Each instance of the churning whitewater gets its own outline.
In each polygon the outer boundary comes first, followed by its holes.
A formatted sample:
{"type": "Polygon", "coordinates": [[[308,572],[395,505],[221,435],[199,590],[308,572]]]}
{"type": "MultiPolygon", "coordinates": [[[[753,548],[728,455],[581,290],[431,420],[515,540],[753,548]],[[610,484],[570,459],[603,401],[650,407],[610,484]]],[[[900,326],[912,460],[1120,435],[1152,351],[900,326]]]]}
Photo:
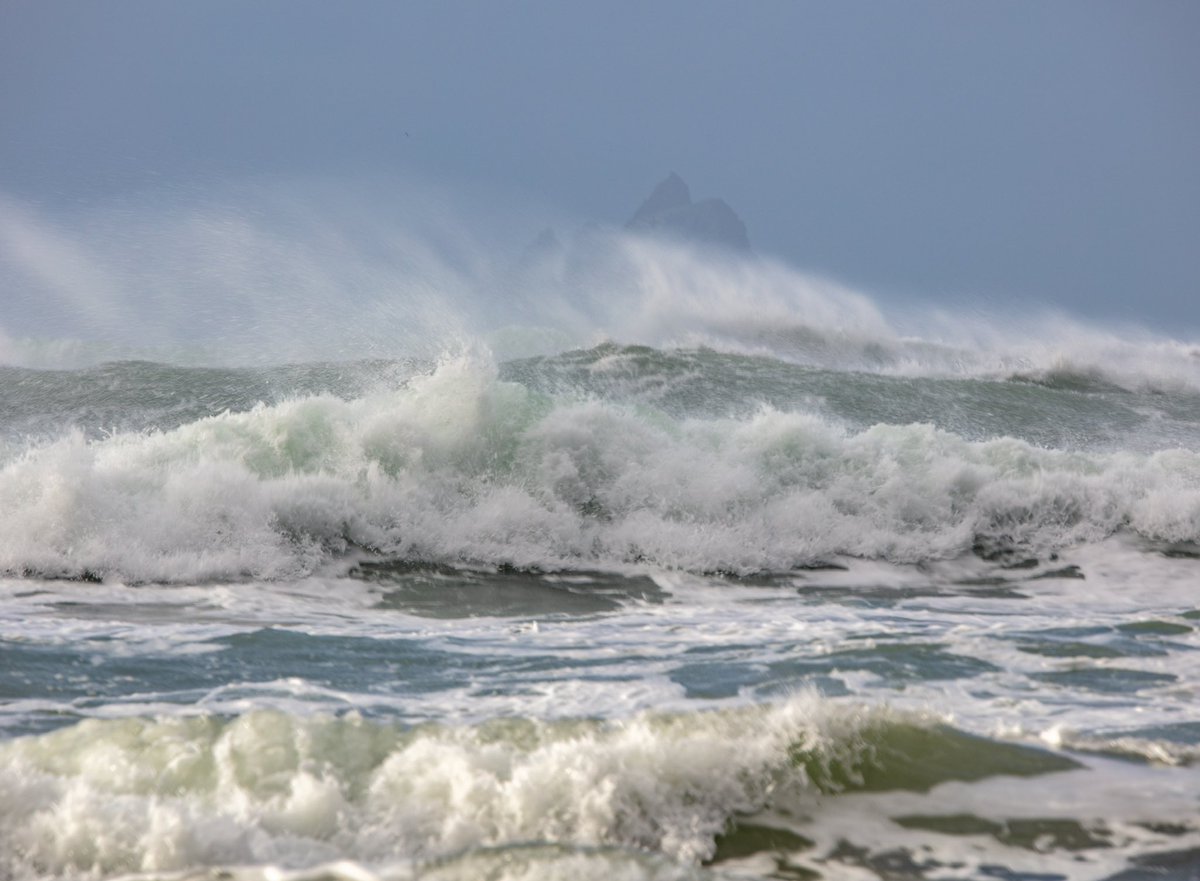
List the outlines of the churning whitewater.
{"type": "Polygon", "coordinates": [[[1036,334],[973,336],[945,315],[938,335],[899,334],[866,297],[805,280],[768,261],[743,264],[634,240],[621,253],[631,284],[570,302],[534,292],[555,326],[535,325],[528,313],[443,355],[414,343],[430,326],[407,327],[396,347],[264,362],[197,349],[121,349],[0,337],[0,650],[0,879],[673,879],[1194,879],[1200,875],[1200,351],[1190,343],[1084,329],[1063,319],[1036,334]]]}
{"type": "MultiPolygon", "coordinates": [[[[796,402],[831,378],[755,359],[728,360],[707,352],[669,356],[608,346],[584,354],[587,377],[630,374],[632,359],[647,359],[640,378],[653,388],[622,396],[542,391],[560,379],[561,359],[504,365],[518,381],[501,379],[493,366],[465,357],[443,362],[427,373],[347,401],[327,392],[188,421],[178,426],[89,437],[78,428],[12,456],[0,476],[1,568],[12,575],[161,582],[302,576],[355,550],[413,562],[512,566],[523,569],[611,568],[633,563],[697,572],[783,572],[844,556],[912,563],[961,555],[975,549],[1037,556],[1123,532],[1150,542],[1184,544],[1200,541],[1200,454],[1183,448],[1133,452],[1046,448],[1020,437],[970,438],[927,422],[859,424],[818,404],[799,411],[739,397],[747,369],[767,374],[784,388],[768,390],[796,402]],[[722,392],[747,412],[717,417],[722,392]]],[[[1137,415],[1139,404],[1122,401],[1124,413],[1096,402],[1055,401],[1080,396],[1014,383],[975,402],[961,400],[963,383],[927,381],[898,388],[929,408],[952,401],[960,421],[995,403],[1007,404],[1013,429],[1037,436],[1102,411],[1099,435],[1131,433],[1124,420],[1165,421],[1169,416],[1137,415]],[[1036,424],[1054,411],[1054,425],[1036,424]]],[[[894,391],[845,374],[835,380],[846,398],[894,391]]],[[[1178,402],[1149,403],[1159,411],[1195,411],[1198,397],[1186,391],[1178,402]]],[[[188,397],[189,372],[167,373],[171,396],[188,397]]],[[[156,369],[132,363],[122,373],[156,369]]]]}

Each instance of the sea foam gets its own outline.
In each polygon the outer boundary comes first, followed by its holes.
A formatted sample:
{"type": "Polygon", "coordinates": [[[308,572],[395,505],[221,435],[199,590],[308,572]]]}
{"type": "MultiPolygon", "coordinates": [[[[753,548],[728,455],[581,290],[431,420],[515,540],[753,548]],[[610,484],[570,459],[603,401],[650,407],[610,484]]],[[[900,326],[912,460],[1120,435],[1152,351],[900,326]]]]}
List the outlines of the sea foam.
{"type": "Polygon", "coordinates": [[[297,866],[350,857],[367,862],[436,858],[483,846],[538,841],[660,850],[685,863],[707,858],[732,813],[760,809],[780,786],[807,787],[806,771],[793,760],[845,729],[829,749],[854,751],[854,719],[827,719],[816,698],[801,698],[767,709],[670,717],[643,715],[620,723],[499,721],[479,727],[411,729],[354,718],[302,718],[261,711],[226,722],[211,717],[86,722],[54,733],[0,743],[0,864],[10,877],[74,871],[154,871],[255,862],[297,866]]]}
{"type": "Polygon", "coordinates": [[[255,863],[299,868],[348,858],[371,865],[437,860],[490,848],[531,843],[657,853],[688,866],[711,859],[736,818],[763,811],[812,812],[823,798],[850,790],[926,790],[946,780],[978,780],[997,775],[1031,776],[1079,767],[1054,753],[970,737],[924,717],[830,705],[810,693],[780,703],[720,711],[641,715],[614,721],[499,719],[475,726],[400,726],[357,717],[297,716],[262,710],[226,720],[210,717],[87,721],[50,733],[0,743],[0,877],[24,878],[63,873],[158,872],[255,863]],[[943,756],[937,768],[920,761],[930,751],[943,756]]]}
{"type": "Polygon", "coordinates": [[[696,571],[782,570],[839,555],[907,562],[958,555],[976,546],[1021,548],[1035,554],[1128,530],[1159,542],[1193,542],[1200,538],[1200,455],[1188,450],[1102,454],[1043,449],[1009,437],[973,442],[926,424],[878,425],[856,432],[813,414],[763,408],[744,419],[673,418],[647,405],[545,395],[496,378],[494,366],[459,357],[399,387],[350,400],[321,395],[205,418],[164,432],[124,433],[89,441],[77,432],[19,455],[0,471],[0,568],[11,573],[165,581],[295,577],[350,549],[366,549],[392,558],[554,568],[640,563],[696,571]]]}

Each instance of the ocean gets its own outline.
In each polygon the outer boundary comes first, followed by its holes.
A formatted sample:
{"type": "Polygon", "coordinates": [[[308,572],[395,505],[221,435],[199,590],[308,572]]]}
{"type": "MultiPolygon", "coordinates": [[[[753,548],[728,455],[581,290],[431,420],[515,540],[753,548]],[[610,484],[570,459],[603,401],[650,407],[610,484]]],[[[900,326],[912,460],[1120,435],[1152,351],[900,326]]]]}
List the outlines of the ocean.
{"type": "Polygon", "coordinates": [[[0,879],[630,879],[1197,879],[1200,868],[1200,348],[1130,333],[992,346],[782,320],[733,298],[712,305],[727,332],[667,334],[660,310],[653,341],[618,331],[562,346],[514,329],[444,355],[360,352],[268,363],[216,358],[13,358],[0,371],[0,879]]]}

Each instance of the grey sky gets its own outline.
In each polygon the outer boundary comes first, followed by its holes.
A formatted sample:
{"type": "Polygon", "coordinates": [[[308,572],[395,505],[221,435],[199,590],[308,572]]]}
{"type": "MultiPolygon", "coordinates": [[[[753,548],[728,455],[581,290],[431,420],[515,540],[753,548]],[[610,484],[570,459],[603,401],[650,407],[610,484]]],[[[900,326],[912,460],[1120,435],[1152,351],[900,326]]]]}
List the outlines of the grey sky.
{"type": "Polygon", "coordinates": [[[1196,2],[920,2],[832,3],[594,2],[418,3],[213,0],[92,2],[6,1],[0,11],[0,191],[48,212],[130,191],[265,174],[322,175],[392,173],[519,194],[579,217],[621,222],[667,171],[679,171],[697,196],[721,195],[741,213],[757,249],[860,286],[885,299],[1056,304],[1085,317],[1132,319],[1175,331],[1200,329],[1200,8],[1196,2]]]}

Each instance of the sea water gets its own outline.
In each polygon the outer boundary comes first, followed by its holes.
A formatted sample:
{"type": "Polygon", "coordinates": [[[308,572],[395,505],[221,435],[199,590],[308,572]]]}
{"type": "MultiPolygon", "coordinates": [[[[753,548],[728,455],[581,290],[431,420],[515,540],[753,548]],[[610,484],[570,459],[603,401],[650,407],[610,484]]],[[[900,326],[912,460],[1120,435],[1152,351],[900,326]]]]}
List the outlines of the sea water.
{"type": "MultiPolygon", "coordinates": [[[[98,359],[66,369],[0,367],[0,878],[680,879],[684,878],[1191,879],[1200,874],[1200,359],[1186,344],[1105,337],[1048,359],[1029,347],[984,351],[886,334],[853,320],[834,333],[759,312],[752,331],[631,345],[636,334],[513,357],[476,348],[439,358],[338,359],[251,366],[98,359]]],[[[653,325],[653,290],[636,320],[653,325]]],[[[725,332],[738,306],[722,304],[725,332]]]]}

